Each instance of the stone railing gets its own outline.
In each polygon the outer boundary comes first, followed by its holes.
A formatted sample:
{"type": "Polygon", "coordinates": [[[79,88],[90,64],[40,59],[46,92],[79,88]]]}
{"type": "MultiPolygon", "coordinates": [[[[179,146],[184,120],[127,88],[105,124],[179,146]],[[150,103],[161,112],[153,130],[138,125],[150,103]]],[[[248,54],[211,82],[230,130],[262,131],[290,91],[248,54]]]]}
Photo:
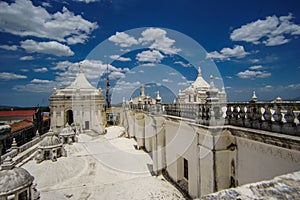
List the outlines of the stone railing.
{"type": "Polygon", "coordinates": [[[225,119],[227,124],[244,127],[269,131],[283,133],[291,134],[300,136],[300,127],[299,123],[300,119],[300,102],[278,103],[271,103],[260,102],[256,103],[228,103],[227,105],[225,119]]]}
{"type": "Polygon", "coordinates": [[[195,123],[206,125],[230,125],[275,132],[296,135],[300,135],[300,102],[282,102],[278,103],[264,102],[231,103],[224,104],[213,103],[199,104],[162,104],[160,109],[157,105],[132,105],[128,108],[138,111],[149,112],[155,114],[157,110],[162,111],[161,113],[168,115],[195,120],[195,123]]]}
{"type": "MultiPolygon", "coordinates": [[[[23,145],[18,147],[16,146],[11,148],[11,150],[5,154],[1,156],[1,157],[0,161],[3,162],[8,156],[12,158],[14,158],[18,156],[19,155],[23,154],[23,152],[28,151],[28,149],[29,149],[36,145],[47,135],[47,133],[45,134],[40,136],[33,139],[29,142],[28,142],[23,145]]],[[[21,155],[22,159],[18,160],[18,162],[21,162],[23,158],[27,157],[27,155],[23,156],[22,157],[21,155]]],[[[25,154],[32,153],[32,151],[28,152],[25,153],[25,154]]],[[[35,150],[34,148],[33,151],[35,150]]]]}

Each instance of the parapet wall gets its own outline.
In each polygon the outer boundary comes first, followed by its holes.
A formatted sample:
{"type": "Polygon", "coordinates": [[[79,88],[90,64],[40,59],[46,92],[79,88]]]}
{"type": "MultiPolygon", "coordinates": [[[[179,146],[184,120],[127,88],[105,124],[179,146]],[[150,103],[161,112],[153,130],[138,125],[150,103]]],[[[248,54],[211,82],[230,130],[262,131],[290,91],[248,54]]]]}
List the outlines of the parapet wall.
{"type": "MultiPolygon", "coordinates": [[[[208,124],[199,124],[199,118],[180,117],[182,115],[171,115],[163,113],[151,113],[142,111],[128,110],[124,113],[131,118],[128,124],[128,131],[130,136],[136,138],[139,146],[152,154],[154,172],[158,174],[163,170],[166,170],[171,179],[190,194],[190,196],[194,198],[198,197],[227,188],[234,187],[244,184],[270,179],[276,176],[300,170],[300,139],[297,135],[300,133],[286,134],[273,132],[249,127],[228,125],[218,126],[218,122],[213,126],[208,126],[208,124]]],[[[280,124],[284,127],[287,121],[280,124]]],[[[297,128],[298,124],[292,128],[297,128]]]]}

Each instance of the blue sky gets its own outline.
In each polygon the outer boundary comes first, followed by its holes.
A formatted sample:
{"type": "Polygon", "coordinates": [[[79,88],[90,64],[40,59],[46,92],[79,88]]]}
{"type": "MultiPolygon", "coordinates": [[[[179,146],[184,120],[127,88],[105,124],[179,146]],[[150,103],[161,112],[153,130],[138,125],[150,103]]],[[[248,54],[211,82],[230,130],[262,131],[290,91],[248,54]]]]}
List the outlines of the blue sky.
{"type": "Polygon", "coordinates": [[[300,1],[296,0],[233,1],[167,0],[115,0],[109,1],[97,0],[40,1],[16,0],[16,1],[0,1],[0,105],[12,105],[25,106],[48,105],[48,99],[53,88],[65,87],[72,82],[78,70],[78,62],[83,60],[85,73],[88,79],[94,86],[103,87],[103,74],[108,65],[113,86],[112,95],[115,103],[120,101],[124,95],[127,99],[142,85],[147,85],[146,93],[153,96],[160,86],[169,90],[175,95],[171,97],[161,95],[166,102],[171,101],[178,91],[187,87],[197,77],[197,68],[201,66],[204,78],[209,82],[209,76],[213,74],[218,89],[225,87],[229,101],[248,101],[255,89],[259,100],[272,100],[279,96],[285,99],[300,99],[300,37],[300,1]],[[152,85],[156,88],[151,90],[152,85]]]}

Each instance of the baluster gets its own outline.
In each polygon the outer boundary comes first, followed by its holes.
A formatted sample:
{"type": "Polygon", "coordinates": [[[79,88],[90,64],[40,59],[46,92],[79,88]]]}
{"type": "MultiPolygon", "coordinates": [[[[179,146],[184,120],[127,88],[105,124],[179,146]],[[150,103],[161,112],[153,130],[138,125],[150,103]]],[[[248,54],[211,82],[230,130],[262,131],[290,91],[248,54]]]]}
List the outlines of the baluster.
{"type": "Polygon", "coordinates": [[[265,111],[263,115],[264,119],[262,122],[262,127],[260,127],[264,130],[271,130],[272,119],[272,115],[270,107],[267,103],[264,107],[265,111]]]}
{"type": "Polygon", "coordinates": [[[251,127],[252,125],[252,121],[251,116],[252,118],[251,109],[251,108],[249,104],[248,103],[245,107],[246,111],[245,112],[245,119],[244,121],[245,127],[251,127]]]}
{"type": "Polygon", "coordinates": [[[238,125],[239,114],[238,107],[239,106],[235,105],[233,107],[232,117],[233,115],[231,124],[236,125],[238,125]]]}
{"type": "Polygon", "coordinates": [[[226,121],[226,124],[231,124],[232,115],[231,106],[229,105],[227,105],[226,110],[226,119],[225,117],[226,121]]]}
{"type": "Polygon", "coordinates": [[[211,114],[211,108],[210,107],[206,105],[206,118],[205,125],[209,125],[209,122],[212,116],[211,117],[212,112],[211,114]]]}
{"type": "Polygon", "coordinates": [[[297,110],[298,115],[297,116],[298,121],[297,128],[297,135],[300,136],[300,112],[297,110]]]}
{"type": "Polygon", "coordinates": [[[272,131],[275,132],[281,132],[282,124],[282,116],[281,109],[279,105],[276,105],[274,108],[275,111],[273,115],[274,121],[272,124],[272,131]]]}
{"type": "Polygon", "coordinates": [[[209,110],[207,106],[208,105],[203,105],[203,116],[202,114],[203,118],[203,124],[206,125],[209,118],[209,112],[208,114],[209,110]]]}
{"type": "Polygon", "coordinates": [[[256,129],[261,129],[262,115],[261,108],[263,108],[259,105],[256,105],[254,110],[254,114],[253,119],[252,127],[256,129]]]}
{"type": "Polygon", "coordinates": [[[240,118],[239,123],[240,121],[239,125],[241,126],[245,126],[245,122],[246,114],[245,107],[246,106],[242,105],[240,107],[240,118]]]}
{"type": "Polygon", "coordinates": [[[295,118],[293,111],[291,106],[290,105],[287,109],[287,112],[285,113],[284,118],[286,121],[286,123],[284,123],[282,130],[284,133],[291,134],[296,134],[296,127],[294,122],[295,118]]]}

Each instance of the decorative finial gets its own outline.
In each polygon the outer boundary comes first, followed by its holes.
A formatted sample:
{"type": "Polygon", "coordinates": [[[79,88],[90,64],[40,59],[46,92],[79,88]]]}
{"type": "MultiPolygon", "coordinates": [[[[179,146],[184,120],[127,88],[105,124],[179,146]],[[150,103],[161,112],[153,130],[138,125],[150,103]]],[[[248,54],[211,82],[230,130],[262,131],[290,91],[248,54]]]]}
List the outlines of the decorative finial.
{"type": "Polygon", "coordinates": [[[141,92],[140,96],[145,96],[145,88],[143,84],[141,87],[141,92]]]}
{"type": "Polygon", "coordinates": [[[157,93],[157,97],[156,98],[157,100],[161,100],[160,93],[159,91],[155,92],[157,93]]]}
{"type": "Polygon", "coordinates": [[[201,69],[202,68],[198,67],[198,77],[201,77],[202,75],[201,69]]]}
{"type": "Polygon", "coordinates": [[[14,149],[18,148],[17,145],[16,139],[14,138],[13,137],[13,141],[11,146],[13,150],[14,149]]]}
{"type": "Polygon", "coordinates": [[[210,88],[215,88],[214,82],[214,78],[213,75],[210,75],[210,88]]]}
{"type": "Polygon", "coordinates": [[[10,156],[7,156],[4,160],[2,164],[1,165],[1,170],[9,170],[13,168],[14,168],[15,162],[10,156]]]}
{"type": "Polygon", "coordinates": [[[257,101],[257,98],[256,93],[257,92],[253,91],[252,101],[255,102],[257,101]]]}
{"type": "Polygon", "coordinates": [[[83,73],[83,62],[80,62],[79,65],[79,73],[83,73]]]}

